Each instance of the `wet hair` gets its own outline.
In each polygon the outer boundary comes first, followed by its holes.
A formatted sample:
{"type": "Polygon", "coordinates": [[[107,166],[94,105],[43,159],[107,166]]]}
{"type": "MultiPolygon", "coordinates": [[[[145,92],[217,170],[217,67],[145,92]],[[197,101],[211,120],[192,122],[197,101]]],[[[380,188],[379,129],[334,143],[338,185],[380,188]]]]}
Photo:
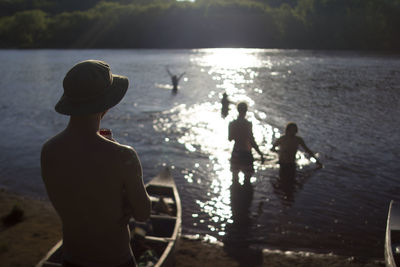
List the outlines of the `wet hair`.
{"type": "Polygon", "coordinates": [[[289,122],[286,127],[285,132],[286,134],[293,128],[296,134],[298,132],[298,128],[296,123],[292,122],[289,122]]]}
{"type": "Polygon", "coordinates": [[[239,104],[238,102],[237,109],[239,113],[239,114],[243,114],[243,113],[247,112],[248,106],[247,108],[247,103],[243,102],[240,102],[239,104]]]}

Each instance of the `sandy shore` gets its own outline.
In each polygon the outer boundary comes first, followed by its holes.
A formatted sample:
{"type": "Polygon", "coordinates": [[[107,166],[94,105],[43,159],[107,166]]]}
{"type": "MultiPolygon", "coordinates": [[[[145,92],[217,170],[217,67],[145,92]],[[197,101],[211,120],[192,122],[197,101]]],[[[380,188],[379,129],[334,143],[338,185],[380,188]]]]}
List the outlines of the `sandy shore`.
{"type": "MultiPolygon", "coordinates": [[[[35,266],[47,252],[61,237],[61,223],[50,203],[45,201],[25,197],[10,193],[0,189],[0,217],[2,218],[8,214],[15,205],[19,206],[24,212],[23,220],[15,225],[6,227],[1,222],[0,229],[0,266],[5,267],[26,267],[35,266]]],[[[305,266],[309,267],[330,266],[344,267],[367,266],[371,267],[384,266],[383,261],[375,262],[356,262],[351,259],[334,256],[325,255],[305,254],[277,251],[265,251],[256,255],[247,258],[241,257],[240,248],[235,251],[229,250],[220,245],[212,244],[183,237],[180,241],[176,256],[176,266],[206,267],[247,266],[305,266]]]]}

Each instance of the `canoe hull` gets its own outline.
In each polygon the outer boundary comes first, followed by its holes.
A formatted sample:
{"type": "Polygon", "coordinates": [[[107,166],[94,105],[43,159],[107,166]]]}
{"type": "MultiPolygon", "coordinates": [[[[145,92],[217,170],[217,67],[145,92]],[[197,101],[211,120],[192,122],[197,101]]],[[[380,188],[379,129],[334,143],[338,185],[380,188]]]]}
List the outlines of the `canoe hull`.
{"type": "Polygon", "coordinates": [[[400,267],[400,204],[392,200],[390,203],[387,222],[385,240],[385,262],[387,267],[400,267]]]}

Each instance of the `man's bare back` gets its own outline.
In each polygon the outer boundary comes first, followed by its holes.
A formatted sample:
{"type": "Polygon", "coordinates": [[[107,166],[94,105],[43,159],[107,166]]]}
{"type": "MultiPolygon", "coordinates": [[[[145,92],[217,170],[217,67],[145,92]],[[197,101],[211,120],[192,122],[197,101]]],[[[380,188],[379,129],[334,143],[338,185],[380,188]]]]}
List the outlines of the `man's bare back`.
{"type": "Polygon", "coordinates": [[[318,165],[322,165],[311,150],[307,147],[304,141],[301,137],[297,136],[297,125],[293,123],[289,123],[286,128],[286,133],[275,141],[271,150],[278,152],[279,158],[279,164],[295,164],[296,156],[299,146],[300,146],[312,157],[316,159],[318,165]],[[276,149],[276,147],[280,147],[278,151],[276,149]]]}
{"type": "Polygon", "coordinates": [[[233,177],[233,181],[236,182],[238,181],[238,174],[241,170],[245,175],[245,181],[249,182],[251,177],[254,172],[254,168],[253,163],[254,159],[252,153],[252,148],[254,148],[261,157],[261,161],[264,162],[264,157],[255,141],[253,134],[252,127],[252,123],[245,118],[247,110],[247,104],[244,102],[240,102],[237,107],[239,113],[238,118],[230,123],[228,129],[228,140],[230,141],[234,140],[235,141],[230,161],[231,165],[231,169],[233,177]]]}
{"type": "MultiPolygon", "coordinates": [[[[46,142],[42,147],[41,160],[42,177],[50,200],[61,218],[63,226],[63,247],[64,261],[68,264],[74,264],[84,266],[115,266],[126,263],[130,266],[135,266],[133,255],[130,246],[130,235],[127,224],[130,217],[143,221],[149,217],[151,204],[143,183],[141,163],[134,149],[107,139],[99,134],[100,122],[110,106],[115,105],[116,97],[109,103],[109,99],[104,97],[93,104],[93,98],[86,98],[91,100],[85,103],[60,100],[61,104],[55,107],[60,113],[67,114],[71,113],[69,123],[66,129],[46,142]],[[104,111],[96,112],[102,104],[104,111]]],[[[103,63],[83,62],[88,64],[90,71],[98,72],[103,63]]],[[[107,72],[103,72],[107,78],[107,72]]],[[[86,90],[86,86],[80,90],[86,90]]],[[[64,79],[64,89],[66,83],[64,79]]]]}
{"type": "Polygon", "coordinates": [[[253,147],[255,143],[252,131],[252,126],[251,122],[250,122],[244,118],[238,118],[230,123],[229,126],[229,136],[228,138],[230,141],[233,140],[235,141],[234,146],[234,150],[237,150],[250,152],[253,147]]]}
{"type": "Polygon", "coordinates": [[[277,141],[274,145],[279,147],[279,152],[278,150],[279,158],[279,162],[282,163],[286,164],[291,163],[295,163],[295,158],[299,145],[304,143],[303,139],[297,136],[289,136],[285,135],[280,138],[277,141]]]}

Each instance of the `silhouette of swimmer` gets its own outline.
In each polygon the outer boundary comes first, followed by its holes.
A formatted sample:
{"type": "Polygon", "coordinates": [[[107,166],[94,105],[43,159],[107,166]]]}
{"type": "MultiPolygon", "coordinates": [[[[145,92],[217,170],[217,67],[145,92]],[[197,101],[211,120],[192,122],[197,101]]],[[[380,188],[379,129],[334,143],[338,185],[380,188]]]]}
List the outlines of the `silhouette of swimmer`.
{"type": "Polygon", "coordinates": [[[321,162],[316,158],[314,154],[306,145],[304,141],[301,137],[297,136],[298,128],[296,124],[291,122],[286,125],[285,135],[282,136],[275,141],[271,150],[278,153],[279,157],[279,161],[280,167],[279,176],[283,179],[287,180],[290,179],[294,179],[296,172],[296,166],[295,157],[299,147],[300,146],[312,157],[316,160],[317,167],[322,168],[323,166],[321,162]],[[280,147],[277,152],[276,147],[280,147]]]}
{"type": "Polygon", "coordinates": [[[178,88],[178,84],[180,80],[183,76],[186,73],[184,72],[178,76],[171,73],[168,67],[166,67],[167,72],[169,75],[170,76],[173,87],[172,91],[175,93],[177,92],[178,88]]]}
{"type": "Polygon", "coordinates": [[[227,93],[224,92],[222,97],[221,102],[222,107],[221,112],[222,117],[224,118],[228,115],[229,111],[229,104],[234,104],[230,101],[229,101],[227,93]]]}
{"type": "Polygon", "coordinates": [[[229,123],[229,130],[228,137],[229,141],[235,140],[235,142],[231,156],[231,169],[233,177],[233,182],[238,182],[238,175],[241,170],[245,176],[245,182],[249,182],[251,177],[254,173],[254,168],[253,164],[254,160],[252,153],[252,148],[254,148],[261,157],[261,161],[264,162],[264,157],[255,141],[252,130],[252,123],[248,121],[245,117],[247,112],[247,105],[245,102],[241,102],[237,105],[237,109],[239,113],[237,119],[229,123]]]}

